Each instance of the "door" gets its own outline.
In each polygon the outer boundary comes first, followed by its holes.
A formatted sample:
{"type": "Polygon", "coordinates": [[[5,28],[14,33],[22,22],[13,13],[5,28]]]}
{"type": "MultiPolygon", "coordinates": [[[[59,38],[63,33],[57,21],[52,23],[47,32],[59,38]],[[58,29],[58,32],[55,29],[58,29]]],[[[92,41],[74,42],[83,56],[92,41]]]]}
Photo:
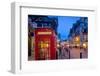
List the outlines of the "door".
{"type": "Polygon", "coordinates": [[[40,38],[38,41],[38,59],[41,60],[46,60],[50,59],[50,42],[49,38],[40,38]]]}

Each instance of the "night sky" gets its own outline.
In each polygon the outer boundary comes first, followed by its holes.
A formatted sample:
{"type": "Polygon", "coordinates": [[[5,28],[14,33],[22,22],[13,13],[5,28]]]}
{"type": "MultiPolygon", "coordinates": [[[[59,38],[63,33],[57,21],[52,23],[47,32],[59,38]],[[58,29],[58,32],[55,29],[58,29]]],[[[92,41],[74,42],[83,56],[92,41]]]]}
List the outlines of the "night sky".
{"type": "MultiPolygon", "coordinates": [[[[58,24],[57,31],[59,35],[60,33],[60,38],[61,40],[65,40],[68,39],[68,35],[70,31],[70,30],[72,27],[74,23],[77,23],[75,22],[81,18],[82,17],[76,16],[47,16],[50,18],[58,18],[58,24]]],[[[31,16],[32,16],[32,15],[31,14],[31,16]]],[[[33,16],[34,18],[34,15],[33,16]]],[[[39,16],[39,15],[38,14],[38,16],[39,16]]]]}
{"type": "Polygon", "coordinates": [[[61,40],[63,40],[67,39],[70,29],[71,27],[72,29],[73,23],[77,23],[75,22],[81,18],[79,17],[75,17],[77,16],[73,17],[75,16],[58,16],[58,25],[57,32],[60,33],[61,37],[61,40]]]}

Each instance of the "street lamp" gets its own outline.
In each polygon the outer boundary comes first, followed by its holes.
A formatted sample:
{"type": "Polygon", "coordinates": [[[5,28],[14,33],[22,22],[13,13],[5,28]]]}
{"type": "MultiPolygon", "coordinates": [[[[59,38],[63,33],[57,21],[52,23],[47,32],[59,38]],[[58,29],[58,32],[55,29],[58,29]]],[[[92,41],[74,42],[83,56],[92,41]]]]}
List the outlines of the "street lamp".
{"type": "Polygon", "coordinates": [[[83,43],[83,48],[87,48],[87,44],[85,43],[83,43]]]}
{"type": "Polygon", "coordinates": [[[78,35],[75,39],[76,42],[79,42],[80,41],[80,37],[78,35]]]}
{"type": "Polygon", "coordinates": [[[81,37],[77,36],[75,38],[75,46],[78,47],[80,46],[80,38],[81,37]]]}
{"type": "Polygon", "coordinates": [[[57,45],[58,49],[60,46],[58,43],[57,45]]]}

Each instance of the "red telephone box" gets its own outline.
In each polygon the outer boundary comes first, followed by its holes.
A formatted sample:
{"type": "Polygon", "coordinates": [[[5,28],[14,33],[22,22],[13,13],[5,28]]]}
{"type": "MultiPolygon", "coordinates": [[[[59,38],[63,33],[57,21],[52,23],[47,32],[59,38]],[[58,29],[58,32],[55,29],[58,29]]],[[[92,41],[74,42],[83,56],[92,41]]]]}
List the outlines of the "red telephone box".
{"type": "Polygon", "coordinates": [[[54,29],[48,28],[36,28],[35,31],[35,60],[49,60],[56,59],[56,36],[53,30],[54,29]]]}

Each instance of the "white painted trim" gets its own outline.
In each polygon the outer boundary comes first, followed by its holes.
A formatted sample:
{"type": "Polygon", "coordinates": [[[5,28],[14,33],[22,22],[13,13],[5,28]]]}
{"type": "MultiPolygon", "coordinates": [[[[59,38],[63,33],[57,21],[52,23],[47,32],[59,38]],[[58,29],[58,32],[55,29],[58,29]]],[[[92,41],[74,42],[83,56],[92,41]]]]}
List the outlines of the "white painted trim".
{"type": "Polygon", "coordinates": [[[22,71],[22,67],[20,66],[22,66],[20,55],[21,57],[21,50],[20,52],[21,48],[21,25],[20,27],[21,23],[21,20],[20,22],[21,18],[20,16],[22,15],[20,14],[21,10],[20,11],[21,7],[32,8],[36,8],[49,9],[60,10],[58,9],[63,10],[68,10],[75,11],[73,10],[82,11],[86,11],[90,12],[88,11],[96,13],[96,8],[92,7],[79,7],[73,6],[75,7],[71,6],[66,6],[68,5],[65,6],[58,4],[50,6],[52,5],[48,5],[48,8],[47,6],[46,8],[47,4],[41,4],[39,5],[31,3],[27,3],[13,2],[11,5],[11,48],[12,46],[11,53],[11,72],[16,73],[21,73],[22,71]]]}

